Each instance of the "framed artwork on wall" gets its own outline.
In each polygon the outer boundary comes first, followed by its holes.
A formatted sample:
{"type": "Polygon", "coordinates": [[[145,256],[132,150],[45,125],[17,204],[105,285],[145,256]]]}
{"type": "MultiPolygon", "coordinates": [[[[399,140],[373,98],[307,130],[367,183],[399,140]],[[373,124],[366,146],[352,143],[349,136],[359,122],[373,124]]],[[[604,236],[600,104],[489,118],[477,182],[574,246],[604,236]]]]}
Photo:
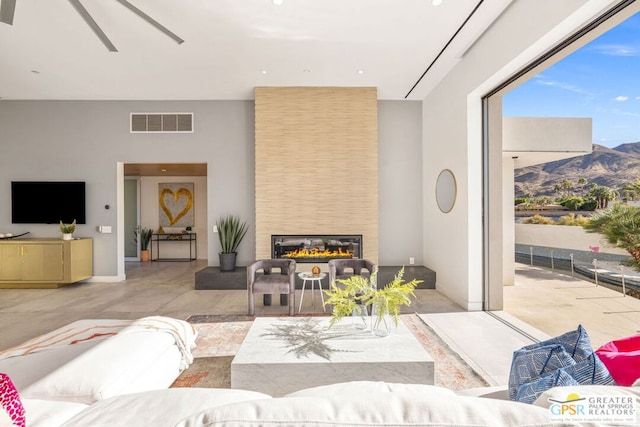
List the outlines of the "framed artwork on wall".
{"type": "Polygon", "coordinates": [[[162,227],[188,227],[194,225],[194,183],[159,183],[159,225],[162,227]]]}

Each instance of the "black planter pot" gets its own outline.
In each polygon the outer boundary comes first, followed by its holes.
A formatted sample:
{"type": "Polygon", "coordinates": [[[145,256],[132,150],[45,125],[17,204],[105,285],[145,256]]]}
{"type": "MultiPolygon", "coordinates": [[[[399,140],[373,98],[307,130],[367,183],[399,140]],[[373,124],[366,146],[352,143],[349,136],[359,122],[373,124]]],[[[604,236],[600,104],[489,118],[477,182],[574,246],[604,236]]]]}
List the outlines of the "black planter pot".
{"type": "Polygon", "coordinates": [[[220,267],[220,271],[234,271],[236,267],[236,257],[237,253],[219,253],[220,267]]]}

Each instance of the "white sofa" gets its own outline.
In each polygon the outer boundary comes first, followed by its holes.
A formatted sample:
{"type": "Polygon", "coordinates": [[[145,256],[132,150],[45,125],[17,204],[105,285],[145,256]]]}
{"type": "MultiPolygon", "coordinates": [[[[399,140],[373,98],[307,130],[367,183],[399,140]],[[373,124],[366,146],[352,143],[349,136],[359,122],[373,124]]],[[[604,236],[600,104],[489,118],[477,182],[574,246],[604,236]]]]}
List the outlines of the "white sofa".
{"type": "MultiPolygon", "coordinates": [[[[429,426],[561,426],[551,419],[548,397],[565,399],[569,391],[558,388],[545,393],[534,405],[491,398],[462,396],[450,390],[438,386],[359,381],[301,390],[284,397],[275,398],[253,391],[226,389],[169,389],[117,396],[87,405],[61,424],[54,424],[58,420],[46,419],[47,424],[42,423],[52,412],[31,419],[27,425],[75,427],[125,426],[130,427],[203,427],[226,426],[248,427],[257,426],[429,426]]],[[[634,399],[636,408],[640,411],[640,389],[604,386],[583,386],[570,391],[585,394],[593,393],[609,396],[613,395],[630,396],[634,399]]],[[[54,402],[48,408],[53,412],[57,404],[66,402],[54,402]]],[[[29,412],[31,401],[24,405],[29,412]]],[[[595,423],[587,425],[612,425],[595,423]]]]}

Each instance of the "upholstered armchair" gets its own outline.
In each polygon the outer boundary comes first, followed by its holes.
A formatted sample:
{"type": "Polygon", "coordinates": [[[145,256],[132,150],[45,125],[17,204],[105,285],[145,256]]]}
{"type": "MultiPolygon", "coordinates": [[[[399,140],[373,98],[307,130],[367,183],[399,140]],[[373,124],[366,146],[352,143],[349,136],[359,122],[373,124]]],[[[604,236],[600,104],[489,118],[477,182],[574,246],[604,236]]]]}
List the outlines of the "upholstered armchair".
{"type": "MultiPolygon", "coordinates": [[[[333,284],[336,279],[345,279],[353,275],[361,275],[366,277],[370,277],[376,273],[377,275],[378,266],[370,261],[365,259],[333,259],[328,262],[329,276],[329,285],[333,284]]],[[[372,285],[376,287],[376,280],[374,276],[372,285]]]]}
{"type": "Polygon", "coordinates": [[[250,316],[255,316],[255,294],[284,294],[288,296],[289,315],[294,315],[295,305],[295,281],[296,261],[288,259],[266,259],[264,260],[259,260],[247,267],[248,312],[250,316]],[[273,269],[280,270],[274,273],[273,269]]]}

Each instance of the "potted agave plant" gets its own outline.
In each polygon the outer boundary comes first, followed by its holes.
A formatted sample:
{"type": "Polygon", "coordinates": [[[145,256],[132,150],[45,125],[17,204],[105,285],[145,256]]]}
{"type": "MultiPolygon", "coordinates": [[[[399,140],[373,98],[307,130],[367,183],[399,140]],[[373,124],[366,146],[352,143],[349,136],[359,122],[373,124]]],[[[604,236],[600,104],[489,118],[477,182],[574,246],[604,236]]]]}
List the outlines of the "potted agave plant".
{"type": "Polygon", "coordinates": [[[65,240],[73,240],[73,233],[75,232],[76,226],[76,221],[74,218],[74,221],[70,224],[64,224],[62,220],[60,222],[60,230],[62,234],[62,239],[65,240]]]}
{"type": "Polygon", "coordinates": [[[140,261],[144,262],[149,261],[149,247],[153,231],[154,230],[142,227],[138,230],[134,230],[136,245],[139,237],[140,247],[140,261]]]}
{"type": "Polygon", "coordinates": [[[237,248],[243,239],[247,231],[248,227],[246,221],[241,221],[237,216],[229,215],[225,217],[222,217],[216,222],[221,248],[219,255],[220,263],[220,271],[234,271],[236,267],[237,248]]]}

